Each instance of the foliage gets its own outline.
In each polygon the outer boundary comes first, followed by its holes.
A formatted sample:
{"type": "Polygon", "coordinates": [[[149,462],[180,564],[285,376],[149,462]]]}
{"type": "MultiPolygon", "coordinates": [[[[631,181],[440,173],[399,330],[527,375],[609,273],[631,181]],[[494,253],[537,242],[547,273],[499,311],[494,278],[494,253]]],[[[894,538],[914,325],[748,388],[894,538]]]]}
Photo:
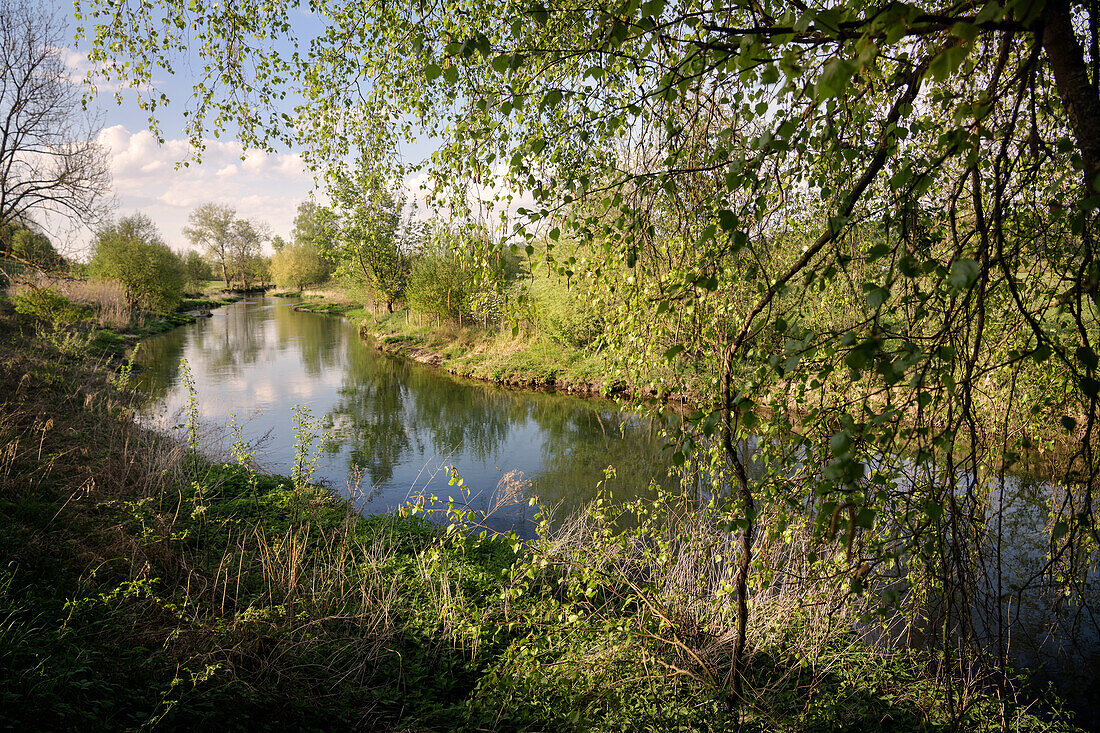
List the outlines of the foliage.
{"type": "Polygon", "coordinates": [[[311,243],[296,243],[286,244],[271,256],[271,277],[276,284],[283,287],[291,287],[300,291],[307,286],[321,283],[329,277],[331,268],[319,249],[311,243]]]}
{"type": "Polygon", "coordinates": [[[183,229],[184,233],[193,244],[204,249],[211,265],[219,270],[226,289],[229,289],[232,271],[232,226],[236,216],[235,210],[230,206],[211,203],[207,203],[196,208],[189,214],[189,225],[183,229]]]}
{"type": "Polygon", "coordinates": [[[335,240],[341,223],[335,212],[310,200],[306,200],[299,203],[293,225],[292,242],[300,246],[311,246],[321,252],[330,251],[335,245],[335,240]]]}
{"type": "Polygon", "coordinates": [[[90,274],[97,279],[118,281],[124,286],[130,306],[157,312],[170,312],[181,300],[185,276],[184,267],[178,256],[164,243],[151,219],[140,213],[119,220],[104,227],[96,235],[89,265],[90,274]]]}
{"type": "Polygon", "coordinates": [[[410,309],[455,323],[463,319],[473,322],[471,279],[453,253],[446,249],[436,246],[430,246],[421,250],[412,262],[406,294],[410,309]]]}
{"type": "Polygon", "coordinates": [[[53,288],[28,288],[24,292],[13,294],[12,299],[16,312],[33,318],[37,334],[56,348],[64,355],[73,356],[84,352],[92,338],[91,330],[87,327],[90,315],[86,309],[76,306],[53,288]]]}
{"type": "Polygon", "coordinates": [[[593,306],[583,283],[573,283],[570,288],[565,282],[545,277],[540,271],[532,273],[531,284],[531,308],[539,331],[555,342],[569,346],[582,347],[587,346],[602,336],[604,329],[603,314],[593,306]]]}
{"type": "Polygon", "coordinates": [[[207,281],[213,279],[214,273],[209,263],[197,252],[193,250],[188,250],[182,258],[185,275],[185,286],[190,290],[196,290],[200,289],[201,285],[207,281]]]}
{"type": "Polygon", "coordinates": [[[232,281],[238,281],[246,291],[256,281],[265,282],[270,277],[260,249],[270,234],[265,224],[237,218],[236,210],[231,206],[209,202],[194,209],[189,216],[189,225],[184,228],[184,233],[193,244],[204,249],[212,266],[219,270],[226,289],[230,289],[232,281]]]}
{"type": "Polygon", "coordinates": [[[0,240],[9,254],[27,264],[47,272],[59,269],[65,264],[64,259],[56,249],[46,234],[31,227],[14,225],[7,225],[0,234],[0,240]]]}
{"type": "Polygon", "coordinates": [[[385,304],[388,312],[393,312],[394,303],[404,296],[409,276],[409,256],[418,245],[416,228],[410,223],[402,224],[403,199],[375,175],[361,172],[338,181],[333,195],[334,201],[341,212],[339,229],[327,244],[326,255],[337,263],[337,274],[372,288],[377,300],[385,304]]]}
{"type": "MultiPolygon", "coordinates": [[[[511,243],[562,276],[594,282],[593,306],[606,314],[605,339],[635,382],[694,396],[672,454],[678,462],[702,461],[738,537],[731,694],[744,704],[750,603],[772,592],[777,578],[753,560],[756,544],[774,531],[807,533],[812,576],[848,586],[853,604],[870,588],[885,588],[882,602],[910,621],[928,620],[946,671],[960,678],[992,647],[999,666],[1008,666],[1008,639],[1017,597],[1056,598],[1072,619],[1091,617],[1100,539],[1095,499],[1100,463],[1095,440],[1100,416],[1100,260],[1096,252],[1100,190],[1100,24],[1095,6],[1067,1],[953,3],[633,2],[595,7],[522,2],[407,4],[319,0],[311,6],[326,26],[305,48],[283,55],[268,50],[293,34],[291,3],[243,2],[229,6],[162,0],[160,13],[102,0],[81,3],[109,13],[112,22],[85,21],[103,72],[147,84],[169,62],[159,35],[141,32],[173,19],[205,42],[194,49],[210,64],[190,132],[201,140],[204,122],[240,124],[246,144],[297,143],[335,178],[351,159],[396,166],[395,141],[421,135],[443,139],[428,170],[440,204],[457,216],[484,208],[472,189],[499,191],[501,211],[522,190],[536,201],[506,233],[511,243]],[[1021,455],[1039,443],[1061,445],[1060,482],[1046,496],[1046,563],[1010,594],[984,587],[1005,574],[1001,527],[1010,517],[998,499],[1021,455]],[[274,79],[289,80],[304,101],[295,116],[257,113],[286,92],[274,79]],[[585,263],[557,244],[564,239],[588,244],[599,255],[585,263]],[[267,72],[243,80],[238,68],[242,53],[267,72]],[[795,462],[767,441],[797,444],[795,462]],[[246,42],[223,29],[259,28],[246,42]],[[760,463],[767,482],[749,471],[760,463]]],[[[447,273],[436,262],[424,277],[426,301],[438,305],[447,273]]],[[[475,240],[470,280],[499,241],[475,240]]]]}

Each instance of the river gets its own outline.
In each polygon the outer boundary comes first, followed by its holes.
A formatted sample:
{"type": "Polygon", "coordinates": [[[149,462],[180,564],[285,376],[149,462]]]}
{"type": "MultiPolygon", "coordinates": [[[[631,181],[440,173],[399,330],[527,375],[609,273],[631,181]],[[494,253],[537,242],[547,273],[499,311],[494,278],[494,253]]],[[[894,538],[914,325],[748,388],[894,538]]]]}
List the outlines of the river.
{"type": "Polygon", "coordinates": [[[560,519],[589,502],[609,465],[618,474],[609,484],[618,497],[634,496],[667,474],[660,433],[650,422],[623,411],[613,402],[549,393],[511,391],[451,377],[437,369],[382,354],[361,340],[353,326],[342,318],[295,311],[293,298],[253,297],[213,311],[213,315],[143,342],[136,361],[142,368],[135,385],[150,396],[148,418],[159,427],[177,430],[190,396],[180,366],[185,362],[192,373],[204,451],[214,455],[228,455],[230,417],[240,424],[245,441],[256,447],[256,463],[267,472],[290,473],[296,439],[294,406],[307,406],[331,438],[317,461],[315,477],[368,513],[391,511],[419,493],[459,497],[446,467],[454,467],[470,491],[469,507],[486,511],[508,493],[512,498],[488,519],[490,528],[531,534],[535,512],[546,506],[560,519]]]}

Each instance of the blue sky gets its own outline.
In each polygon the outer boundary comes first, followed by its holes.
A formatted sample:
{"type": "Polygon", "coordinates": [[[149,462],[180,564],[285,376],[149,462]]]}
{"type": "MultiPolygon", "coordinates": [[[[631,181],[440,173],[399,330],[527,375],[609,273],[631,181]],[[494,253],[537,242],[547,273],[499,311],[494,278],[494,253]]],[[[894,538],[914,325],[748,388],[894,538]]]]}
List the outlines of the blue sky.
{"type": "MultiPolygon", "coordinates": [[[[296,152],[284,150],[272,155],[246,151],[231,136],[208,140],[202,163],[183,168],[176,165],[189,158],[190,148],[184,133],[183,112],[191,90],[190,65],[181,62],[176,76],[163,75],[153,80],[158,90],[166,93],[171,103],[157,111],[165,140],[161,145],[148,128],[147,114],[138,107],[136,91],[123,89],[120,103],[116,103],[114,88],[101,86],[90,108],[103,123],[99,138],[110,156],[116,202],[116,217],[142,211],[157,223],[164,239],[177,251],[191,248],[182,230],[192,209],[210,200],[236,207],[239,216],[268,223],[273,234],[288,235],[297,205],[314,191],[314,179],[296,152]]],[[[77,81],[91,69],[86,54],[88,41],[76,42],[74,21],[62,57],[77,81]]],[[[86,246],[90,233],[76,236],[75,249],[86,246]]],[[[68,5],[58,5],[59,10],[72,18],[68,5]]]]}
{"type": "MultiPolygon", "coordinates": [[[[160,144],[148,128],[147,113],[138,108],[136,91],[122,88],[120,103],[116,103],[116,88],[100,87],[90,107],[101,118],[102,128],[99,138],[110,156],[116,202],[115,217],[143,212],[156,222],[165,241],[180,252],[192,248],[182,231],[192,209],[208,201],[235,206],[239,216],[268,224],[273,235],[289,236],[297,205],[313,194],[324,203],[324,190],[315,190],[315,180],[297,152],[284,149],[272,154],[246,150],[230,135],[207,140],[202,162],[179,167],[191,155],[182,117],[192,90],[191,66],[186,60],[174,62],[177,75],[154,75],[154,87],[168,96],[169,104],[157,110],[164,143],[160,144]]],[[[76,21],[70,20],[69,44],[61,51],[74,80],[83,80],[90,68],[86,41],[75,42],[76,21]]],[[[406,163],[417,163],[428,157],[438,142],[425,138],[399,151],[406,163]]],[[[424,204],[424,192],[418,189],[427,176],[421,174],[405,181],[409,196],[418,200],[418,216],[425,218],[431,214],[424,204]]],[[[319,28],[315,16],[299,11],[301,26],[294,29],[300,38],[312,36],[319,28]]],[[[92,237],[85,231],[67,250],[79,256],[92,237]]],[[[490,183],[470,198],[490,198],[499,190],[490,183]]],[[[518,196],[508,209],[534,204],[529,194],[518,196]]],[[[59,12],[72,19],[70,6],[57,4],[59,12]]]]}

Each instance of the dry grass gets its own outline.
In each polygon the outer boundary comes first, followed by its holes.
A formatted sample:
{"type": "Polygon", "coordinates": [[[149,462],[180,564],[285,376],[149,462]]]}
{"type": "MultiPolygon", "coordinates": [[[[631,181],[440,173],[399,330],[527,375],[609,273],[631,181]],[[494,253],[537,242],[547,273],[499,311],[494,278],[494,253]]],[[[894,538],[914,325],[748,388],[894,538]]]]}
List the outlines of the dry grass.
{"type": "Polygon", "coordinates": [[[88,307],[92,310],[99,326],[119,330],[127,329],[133,322],[134,314],[127,300],[125,290],[120,282],[109,280],[87,280],[53,276],[42,273],[37,273],[26,282],[11,286],[8,291],[12,294],[22,293],[31,288],[39,289],[49,287],[76,305],[88,307]]]}

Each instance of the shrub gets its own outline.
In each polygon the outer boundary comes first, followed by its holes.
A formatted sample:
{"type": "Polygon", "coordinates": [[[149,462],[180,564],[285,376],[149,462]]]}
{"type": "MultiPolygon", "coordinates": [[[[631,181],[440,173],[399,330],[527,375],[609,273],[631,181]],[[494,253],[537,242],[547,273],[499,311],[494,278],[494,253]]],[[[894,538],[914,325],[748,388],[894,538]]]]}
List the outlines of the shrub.
{"type": "Polygon", "coordinates": [[[466,275],[463,268],[450,254],[439,248],[432,248],[423,252],[413,261],[406,291],[406,297],[410,308],[452,322],[473,319],[474,313],[471,304],[471,278],[466,275]]]}
{"type": "Polygon", "coordinates": [[[86,309],[76,306],[52,288],[29,288],[13,295],[12,299],[16,312],[34,318],[37,335],[55,345],[63,354],[76,354],[86,349],[92,338],[91,330],[85,327],[90,317],[86,309]]]}
{"type": "Polygon", "coordinates": [[[181,258],[184,267],[186,287],[192,290],[200,290],[202,285],[207,281],[214,279],[213,269],[200,253],[194,250],[190,250],[181,258]]]}
{"type": "Polygon", "coordinates": [[[604,323],[600,313],[590,305],[590,299],[584,297],[584,291],[578,286],[568,289],[564,283],[543,277],[534,277],[531,288],[532,303],[536,321],[539,331],[554,342],[569,346],[584,347],[603,335],[604,323]]]}
{"type": "Polygon", "coordinates": [[[153,221],[143,214],[125,217],[101,230],[97,235],[90,264],[90,272],[95,279],[116,280],[125,288],[129,304],[133,307],[151,311],[164,312],[172,310],[181,300],[185,277],[183,264],[180,259],[162,240],[153,221]]]}
{"type": "Polygon", "coordinates": [[[272,280],[281,287],[293,288],[301,292],[305,286],[321,283],[328,278],[331,269],[329,263],[323,257],[318,247],[310,243],[285,245],[271,257],[270,267],[272,280]]]}

